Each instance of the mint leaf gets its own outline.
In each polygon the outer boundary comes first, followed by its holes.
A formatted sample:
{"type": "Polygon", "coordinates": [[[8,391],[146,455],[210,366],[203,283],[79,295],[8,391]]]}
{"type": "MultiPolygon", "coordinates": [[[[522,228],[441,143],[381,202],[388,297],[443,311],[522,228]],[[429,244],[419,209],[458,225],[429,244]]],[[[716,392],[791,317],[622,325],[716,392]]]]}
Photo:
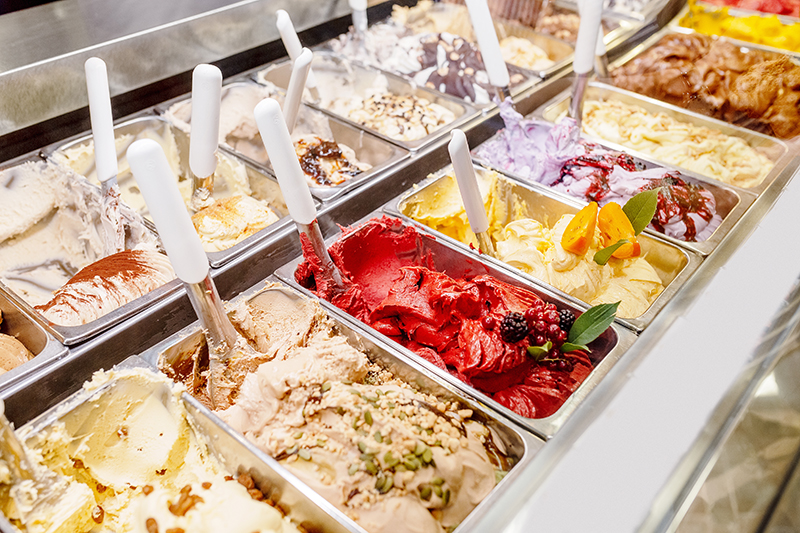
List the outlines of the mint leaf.
{"type": "Polygon", "coordinates": [[[545,356],[547,355],[552,348],[552,341],[548,341],[542,346],[529,346],[527,349],[528,354],[532,357],[537,361],[541,360],[545,356]]]}
{"type": "Polygon", "coordinates": [[[628,218],[634,230],[634,234],[638,235],[648,226],[656,212],[658,200],[658,195],[661,189],[660,187],[639,193],[626,202],[622,209],[628,218]]]}
{"type": "Polygon", "coordinates": [[[620,302],[612,304],[602,304],[592,307],[576,319],[569,332],[567,342],[574,345],[587,345],[601,335],[611,324],[614,320],[616,312],[620,302]]]}
{"type": "Polygon", "coordinates": [[[612,245],[602,249],[595,253],[593,260],[599,265],[605,265],[610,259],[615,251],[625,244],[630,242],[626,239],[621,239],[616,243],[612,245]]]}
{"type": "Polygon", "coordinates": [[[561,346],[561,351],[564,353],[568,353],[573,351],[578,350],[590,351],[588,346],[581,344],[577,344],[566,342],[561,346]]]}

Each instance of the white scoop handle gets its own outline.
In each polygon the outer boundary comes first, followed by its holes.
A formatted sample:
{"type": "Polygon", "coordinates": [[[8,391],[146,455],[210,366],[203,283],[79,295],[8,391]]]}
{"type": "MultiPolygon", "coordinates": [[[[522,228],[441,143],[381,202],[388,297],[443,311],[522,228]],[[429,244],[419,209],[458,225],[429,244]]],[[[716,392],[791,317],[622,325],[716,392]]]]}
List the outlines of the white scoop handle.
{"type": "Polygon", "coordinates": [[[101,183],[117,176],[118,172],[118,164],[113,126],[113,120],[106,64],[101,58],[91,57],[85,63],[85,70],[95,155],[97,176],[101,183]]]}
{"type": "Polygon", "coordinates": [[[157,142],[151,139],[142,139],[133,143],[126,152],[131,170],[157,228],[159,235],[176,274],[183,282],[193,284],[202,282],[208,274],[209,268],[208,260],[199,237],[196,232],[178,188],[177,179],[173,174],[162,148],[157,142]]]}
{"type": "MultiPolygon", "coordinates": [[[[277,10],[277,19],[276,25],[283,43],[291,60],[294,61],[298,58],[302,51],[302,47],[299,38],[288,13],[284,10],[277,10]]],[[[312,71],[310,69],[305,86],[312,89],[317,87],[317,83],[312,71]]]]}
{"type": "Polygon", "coordinates": [[[509,87],[510,79],[507,66],[502,56],[498,39],[488,5],[487,0],[465,0],[487,72],[491,84],[497,87],[509,87]]]}
{"type": "Polygon", "coordinates": [[[191,134],[190,143],[190,168],[195,177],[206,178],[214,174],[217,164],[216,154],[219,140],[219,130],[222,74],[219,68],[208,64],[200,64],[194,69],[192,79],[191,134]]]}
{"type": "Polygon", "coordinates": [[[580,14],[580,25],[575,50],[575,54],[573,66],[575,74],[587,74],[593,69],[597,46],[598,34],[600,30],[602,14],[602,8],[603,2],[598,0],[584,0],[578,3],[580,14]]]}
{"type": "Polygon", "coordinates": [[[270,160],[276,175],[289,212],[296,223],[310,225],[316,218],[316,209],[303,172],[298,161],[280,106],[276,100],[269,98],[260,102],[255,108],[255,119],[270,160]]]}
{"type": "Polygon", "coordinates": [[[310,66],[313,58],[313,54],[308,48],[303,48],[301,53],[294,62],[291,77],[288,86],[283,109],[287,128],[290,134],[292,133],[295,125],[298,114],[303,92],[310,69],[310,66]]]}
{"type": "Polygon", "coordinates": [[[604,41],[604,35],[602,31],[599,31],[598,27],[598,32],[597,43],[595,53],[596,56],[604,56],[607,52],[606,47],[604,41]]]}
{"type": "Polygon", "coordinates": [[[489,228],[489,224],[470,154],[466,136],[460,129],[456,129],[451,132],[451,139],[448,148],[464,206],[472,230],[475,234],[486,232],[489,228]]]}

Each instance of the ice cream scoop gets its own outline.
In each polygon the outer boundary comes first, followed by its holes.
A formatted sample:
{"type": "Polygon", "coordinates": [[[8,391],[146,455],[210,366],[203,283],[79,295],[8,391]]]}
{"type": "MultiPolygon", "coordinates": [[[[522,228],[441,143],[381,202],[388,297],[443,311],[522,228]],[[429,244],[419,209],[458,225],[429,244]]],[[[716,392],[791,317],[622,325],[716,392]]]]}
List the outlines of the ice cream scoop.
{"type": "Polygon", "coordinates": [[[211,374],[208,379],[209,393],[213,403],[226,396],[228,388],[223,363],[238,353],[253,351],[249,345],[237,335],[225,312],[215,285],[210,277],[208,260],[199,237],[185,208],[174,176],[161,146],[153,140],[145,139],[134,142],[127,152],[129,163],[156,225],[168,256],[178,277],[183,281],[192,304],[204,328],[208,343],[211,374]]]}
{"type": "Polygon", "coordinates": [[[502,101],[510,97],[510,78],[507,67],[502,55],[499,42],[488,5],[487,0],[466,0],[466,4],[469,11],[470,17],[490,81],[497,88],[499,97],[502,101]]]}
{"type": "Polygon", "coordinates": [[[190,168],[193,175],[193,190],[190,206],[195,212],[211,205],[214,201],[212,197],[214,184],[213,178],[217,165],[217,151],[219,132],[222,74],[218,67],[206,64],[200,64],[193,70],[192,102],[191,115],[192,132],[190,140],[190,168]]]}
{"type": "Polygon", "coordinates": [[[94,138],[97,176],[101,183],[103,195],[101,211],[101,220],[104,231],[104,239],[105,255],[111,255],[125,249],[125,229],[120,217],[120,192],[117,180],[118,169],[112,113],[106,65],[102,59],[93,56],[85,62],[85,71],[93,138],[94,138]]]}
{"type": "Polygon", "coordinates": [[[596,56],[598,35],[602,36],[601,28],[602,3],[591,0],[579,1],[579,8],[581,17],[573,64],[575,76],[573,87],[573,95],[569,109],[570,117],[574,119],[580,128],[582,114],[583,100],[590,73],[592,72],[596,56]]]}
{"type": "Polygon", "coordinates": [[[92,491],[85,485],[70,481],[45,468],[34,468],[22,444],[18,439],[10,423],[4,413],[4,402],[0,399],[0,455],[7,466],[10,475],[14,483],[10,496],[14,502],[19,519],[28,532],[57,533],[70,533],[88,531],[95,525],[92,519],[92,511],[95,505],[95,501],[92,491]]]}
{"type": "MultiPolygon", "coordinates": [[[[286,11],[281,9],[276,12],[277,18],[276,25],[283,43],[291,60],[295,61],[302,51],[302,47],[299,39],[290,17],[286,11]]],[[[317,82],[312,70],[309,69],[306,85],[315,101],[319,99],[319,93],[317,89],[317,82]]]]}
{"type": "Polygon", "coordinates": [[[480,251],[494,257],[495,251],[490,237],[488,233],[489,225],[488,219],[470,155],[469,148],[465,134],[459,129],[455,129],[451,134],[451,139],[448,148],[464,206],[471,228],[478,240],[480,251]]]}
{"type": "Polygon", "coordinates": [[[293,131],[297,118],[303,92],[310,71],[310,67],[313,56],[312,52],[308,48],[304,48],[293,64],[291,76],[288,86],[283,109],[286,125],[290,135],[293,131]]]}
{"type": "Polygon", "coordinates": [[[341,277],[329,256],[318,224],[315,207],[305,178],[297,158],[280,106],[276,100],[269,98],[259,103],[255,109],[255,118],[263,141],[273,167],[287,205],[288,210],[297,225],[303,247],[310,246],[320,259],[325,269],[329,272],[336,283],[341,286],[341,277]]]}

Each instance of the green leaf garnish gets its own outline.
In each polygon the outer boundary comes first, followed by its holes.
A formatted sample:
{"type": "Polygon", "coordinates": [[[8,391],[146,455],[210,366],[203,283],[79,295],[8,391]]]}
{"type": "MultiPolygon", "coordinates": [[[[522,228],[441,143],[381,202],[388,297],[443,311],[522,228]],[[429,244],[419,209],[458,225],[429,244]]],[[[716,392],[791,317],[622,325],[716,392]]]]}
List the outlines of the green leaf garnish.
{"type": "Polygon", "coordinates": [[[661,189],[661,187],[641,192],[628,200],[622,208],[632,225],[635,235],[639,235],[648,225],[651,221],[657,209],[658,195],[661,189]]]}
{"type": "Polygon", "coordinates": [[[612,245],[602,249],[595,253],[593,260],[599,265],[605,265],[610,259],[615,251],[625,244],[630,242],[626,239],[622,239],[612,245]]]}
{"type": "Polygon", "coordinates": [[[547,355],[552,348],[552,341],[548,341],[542,346],[529,346],[527,349],[528,354],[532,357],[537,361],[541,360],[545,356],[547,355]]]}
{"type": "Polygon", "coordinates": [[[602,304],[592,307],[576,319],[568,334],[567,343],[584,347],[601,335],[611,324],[614,320],[616,311],[621,302],[617,302],[612,304],[602,304]]]}
{"type": "Polygon", "coordinates": [[[561,346],[561,351],[564,353],[568,353],[573,351],[578,350],[590,351],[588,346],[581,344],[577,344],[566,342],[561,346]]]}

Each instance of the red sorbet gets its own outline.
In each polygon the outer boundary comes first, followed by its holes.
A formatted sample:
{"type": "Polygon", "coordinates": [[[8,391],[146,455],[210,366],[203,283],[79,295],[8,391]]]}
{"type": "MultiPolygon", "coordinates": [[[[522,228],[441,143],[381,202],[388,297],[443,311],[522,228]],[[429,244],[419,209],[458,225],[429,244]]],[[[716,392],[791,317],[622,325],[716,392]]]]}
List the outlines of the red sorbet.
{"type": "Polygon", "coordinates": [[[583,351],[572,352],[563,356],[573,363],[571,371],[549,369],[527,356],[528,338],[510,344],[501,338],[499,324],[508,312],[523,313],[540,299],[533,292],[507,284],[485,274],[469,279],[456,279],[435,270],[433,255],[424,242],[432,237],[420,235],[412,226],[406,226],[399,220],[383,216],[345,233],[329,250],[330,256],[340,271],[345,287],[339,288],[325,271],[307,241],[303,241],[304,261],[295,272],[295,278],[300,284],[413,351],[419,356],[444,369],[521,415],[530,418],[542,418],[554,414],[592,370],[592,363],[583,351]],[[482,325],[482,318],[492,317],[497,325],[490,330],[482,325]]]}

